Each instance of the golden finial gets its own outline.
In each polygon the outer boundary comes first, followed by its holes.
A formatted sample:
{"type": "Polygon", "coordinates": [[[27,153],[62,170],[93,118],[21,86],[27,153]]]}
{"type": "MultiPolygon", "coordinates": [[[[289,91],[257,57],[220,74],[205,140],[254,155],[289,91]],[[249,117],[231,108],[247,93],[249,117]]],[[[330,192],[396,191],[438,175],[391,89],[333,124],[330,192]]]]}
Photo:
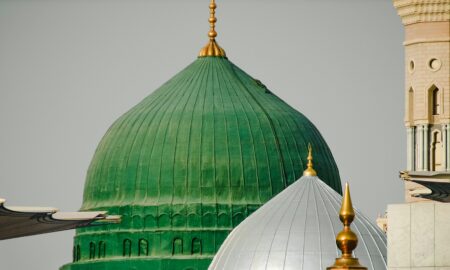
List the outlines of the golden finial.
{"type": "Polygon", "coordinates": [[[210,9],[210,16],[209,20],[210,26],[210,30],[208,34],[209,38],[209,43],[203,48],[201,50],[199,54],[199,57],[213,56],[220,57],[225,57],[226,55],[224,50],[219,46],[215,40],[216,35],[217,37],[217,33],[215,30],[215,24],[217,20],[215,16],[215,10],[217,6],[215,3],[215,0],[211,0],[209,7],[210,9]]]}
{"type": "Polygon", "coordinates": [[[341,221],[344,225],[344,229],[337,235],[336,239],[336,243],[338,247],[342,252],[342,256],[336,259],[334,265],[326,268],[329,270],[333,270],[356,269],[366,270],[368,269],[360,264],[358,259],[353,257],[353,251],[357,246],[358,240],[356,234],[352,231],[350,226],[354,219],[355,213],[352,204],[350,193],[349,185],[350,184],[346,183],[344,195],[340,212],[339,217],[341,221]]]}
{"type": "Polygon", "coordinates": [[[308,155],[307,160],[308,158],[307,169],[303,171],[303,176],[317,176],[317,174],[315,170],[313,169],[313,165],[312,161],[313,159],[312,152],[312,148],[311,144],[308,144],[308,155]]]}

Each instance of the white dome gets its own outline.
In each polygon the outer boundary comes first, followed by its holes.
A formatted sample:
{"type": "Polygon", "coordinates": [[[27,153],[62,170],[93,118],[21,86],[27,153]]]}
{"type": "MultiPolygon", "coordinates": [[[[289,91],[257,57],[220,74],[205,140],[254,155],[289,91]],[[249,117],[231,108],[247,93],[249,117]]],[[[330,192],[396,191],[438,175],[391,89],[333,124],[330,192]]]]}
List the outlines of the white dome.
{"type": "MultiPolygon", "coordinates": [[[[317,177],[304,176],[264,205],[235,228],[225,241],[214,258],[208,270],[255,270],[259,269],[270,270],[295,270],[320,270],[332,265],[335,259],[341,255],[336,245],[335,236],[344,228],[339,218],[342,197],[317,177]]],[[[352,230],[357,234],[359,242],[354,254],[359,259],[361,264],[372,270],[380,270],[387,269],[386,256],[387,258],[386,239],[385,234],[375,225],[355,209],[356,215],[355,220],[352,224],[352,230]]]]}

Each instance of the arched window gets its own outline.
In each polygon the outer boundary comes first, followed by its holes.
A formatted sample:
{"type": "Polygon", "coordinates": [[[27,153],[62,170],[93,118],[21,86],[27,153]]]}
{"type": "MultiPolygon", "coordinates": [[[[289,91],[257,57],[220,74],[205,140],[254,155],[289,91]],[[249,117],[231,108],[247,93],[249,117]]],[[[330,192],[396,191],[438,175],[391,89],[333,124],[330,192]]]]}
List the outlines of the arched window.
{"type": "Polygon", "coordinates": [[[440,109],[440,104],[439,93],[439,89],[437,88],[436,87],[433,91],[433,115],[439,115],[440,109]]]}
{"type": "Polygon", "coordinates": [[[430,101],[432,115],[439,115],[440,113],[441,108],[440,107],[440,93],[439,88],[433,85],[430,89],[430,101]]]}
{"type": "Polygon", "coordinates": [[[131,240],[127,239],[126,238],[123,242],[123,254],[124,258],[126,256],[130,257],[131,255],[131,247],[132,245],[131,240]]]}
{"type": "Polygon", "coordinates": [[[236,226],[240,224],[245,218],[243,213],[237,213],[233,215],[233,226],[236,226]]]}
{"type": "Polygon", "coordinates": [[[202,253],[202,243],[200,239],[196,238],[195,237],[192,241],[192,245],[191,254],[193,255],[197,254],[201,255],[202,253]]]}
{"type": "Polygon", "coordinates": [[[98,258],[105,258],[106,254],[106,243],[102,241],[101,240],[98,244],[98,258]]]}
{"type": "Polygon", "coordinates": [[[183,242],[181,238],[175,238],[173,241],[173,246],[172,255],[179,255],[183,254],[183,242]]]}
{"type": "Polygon", "coordinates": [[[442,133],[437,130],[432,133],[431,154],[431,161],[430,159],[431,165],[431,170],[434,171],[439,171],[444,169],[443,166],[443,152],[442,137],[442,133]]]}
{"type": "Polygon", "coordinates": [[[89,247],[89,259],[95,259],[95,244],[92,242],[90,242],[89,247]]]}
{"type": "Polygon", "coordinates": [[[149,245],[147,240],[143,239],[140,239],[139,242],[138,256],[148,256],[149,249],[149,245]]]}
{"type": "Polygon", "coordinates": [[[408,120],[409,120],[411,125],[413,125],[414,117],[414,92],[413,88],[410,88],[408,92],[408,120]]]}
{"type": "Polygon", "coordinates": [[[79,261],[81,258],[81,250],[80,245],[77,245],[76,248],[76,261],[79,261]]]}

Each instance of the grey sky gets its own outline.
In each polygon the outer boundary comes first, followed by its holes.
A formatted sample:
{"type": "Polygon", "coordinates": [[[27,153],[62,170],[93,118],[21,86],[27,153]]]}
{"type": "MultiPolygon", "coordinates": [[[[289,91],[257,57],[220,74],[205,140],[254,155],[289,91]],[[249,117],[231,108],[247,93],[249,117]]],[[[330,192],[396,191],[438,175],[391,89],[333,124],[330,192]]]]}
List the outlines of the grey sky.
{"type": "MultiPolygon", "coordinates": [[[[82,0],[11,1],[0,0],[0,197],[5,197],[10,205],[30,205],[53,206],[65,210],[77,210],[81,203],[85,174],[97,144],[114,120],[195,59],[199,50],[207,41],[208,0],[175,1],[149,0],[118,1],[82,0]]],[[[403,27],[390,1],[316,1],[218,0],[218,42],[225,49],[230,60],[261,81],[275,93],[308,117],[319,129],[331,148],[340,170],[342,180],[350,182],[355,206],[372,218],[385,210],[388,203],[402,202],[403,198],[402,184],[397,172],[405,168],[405,133],[403,125],[404,100],[403,95],[403,27]]],[[[71,260],[73,231],[0,242],[0,269],[54,269],[71,260]]]]}

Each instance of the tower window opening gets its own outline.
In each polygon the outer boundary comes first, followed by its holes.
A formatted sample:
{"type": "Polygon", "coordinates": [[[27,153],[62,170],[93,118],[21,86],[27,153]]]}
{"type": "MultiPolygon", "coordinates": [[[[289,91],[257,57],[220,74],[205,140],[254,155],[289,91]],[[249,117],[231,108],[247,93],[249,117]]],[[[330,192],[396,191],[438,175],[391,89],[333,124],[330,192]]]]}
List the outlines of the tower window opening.
{"type": "Polygon", "coordinates": [[[77,260],[77,253],[76,246],[74,246],[73,249],[73,262],[76,262],[77,260]]]}
{"type": "Polygon", "coordinates": [[[123,242],[123,256],[126,257],[126,256],[130,257],[131,255],[131,250],[132,244],[131,240],[127,239],[126,238],[123,242]]]}
{"type": "Polygon", "coordinates": [[[76,248],[76,261],[80,261],[81,257],[81,250],[80,245],[77,245],[76,248]]]}
{"type": "Polygon", "coordinates": [[[412,59],[409,63],[408,69],[411,74],[413,72],[415,68],[415,64],[413,60],[412,59]]]}
{"type": "Polygon", "coordinates": [[[106,243],[104,241],[100,241],[98,245],[98,258],[105,258],[106,254],[106,243]]]}
{"type": "Polygon", "coordinates": [[[439,115],[440,113],[440,96],[439,89],[437,87],[433,87],[435,88],[432,91],[432,114],[435,115],[439,115]]]}
{"type": "Polygon", "coordinates": [[[176,238],[173,240],[173,244],[172,255],[179,255],[183,254],[183,242],[181,238],[176,238]]]}
{"type": "Polygon", "coordinates": [[[196,238],[195,237],[192,241],[192,245],[191,254],[193,255],[197,254],[201,255],[202,253],[202,243],[200,239],[196,238]]]}
{"type": "Polygon", "coordinates": [[[430,59],[428,63],[428,67],[433,71],[436,71],[440,69],[441,67],[441,61],[435,58],[431,58],[433,59],[430,59]]]}
{"type": "Polygon", "coordinates": [[[89,247],[89,259],[95,259],[95,244],[92,242],[90,242],[89,247]]]}
{"type": "Polygon", "coordinates": [[[414,92],[413,88],[410,88],[408,92],[408,117],[411,125],[413,124],[414,118],[414,92]]]}
{"type": "Polygon", "coordinates": [[[148,256],[149,249],[149,245],[147,240],[143,239],[140,239],[139,242],[138,256],[148,256]]]}
{"type": "Polygon", "coordinates": [[[434,171],[438,171],[443,170],[443,156],[442,133],[438,131],[434,131],[432,135],[431,152],[431,161],[430,159],[431,165],[431,170],[434,171]]]}

